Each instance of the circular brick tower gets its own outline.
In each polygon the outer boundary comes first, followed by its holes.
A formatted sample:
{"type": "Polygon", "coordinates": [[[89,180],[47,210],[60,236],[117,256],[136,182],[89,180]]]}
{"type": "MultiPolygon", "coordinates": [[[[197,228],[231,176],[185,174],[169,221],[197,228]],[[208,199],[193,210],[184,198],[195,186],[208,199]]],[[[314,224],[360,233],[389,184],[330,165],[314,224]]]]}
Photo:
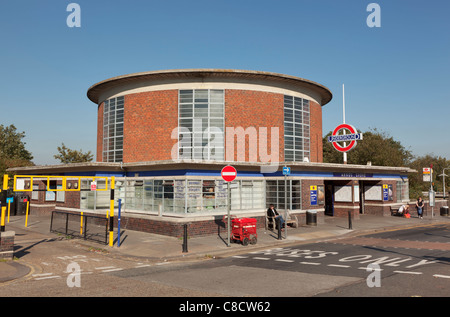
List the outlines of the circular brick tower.
{"type": "Polygon", "coordinates": [[[176,160],[203,160],[261,162],[276,158],[280,162],[294,162],[299,161],[322,162],[322,107],[333,98],[329,89],[315,82],[297,77],[267,72],[238,70],[204,69],[187,69],[144,72],[115,77],[100,82],[90,87],[87,94],[89,99],[98,105],[97,162],[121,162],[125,163],[176,160]]]}

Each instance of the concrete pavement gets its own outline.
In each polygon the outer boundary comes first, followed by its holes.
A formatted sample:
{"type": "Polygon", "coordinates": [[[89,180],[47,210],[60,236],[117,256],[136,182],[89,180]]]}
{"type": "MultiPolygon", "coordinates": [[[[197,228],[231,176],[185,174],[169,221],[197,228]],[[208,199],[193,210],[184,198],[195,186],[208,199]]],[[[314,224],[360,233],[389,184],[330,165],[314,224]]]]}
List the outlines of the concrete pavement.
{"type": "MultiPolygon", "coordinates": [[[[218,257],[250,252],[265,248],[282,247],[303,242],[313,242],[319,240],[327,240],[375,232],[409,227],[442,223],[450,223],[450,217],[433,216],[422,219],[415,217],[409,219],[398,217],[361,215],[360,219],[354,220],[350,231],[347,218],[326,217],[324,223],[320,223],[316,226],[301,226],[297,228],[288,228],[287,239],[278,240],[276,231],[258,229],[258,242],[254,245],[243,246],[239,243],[232,243],[228,248],[227,243],[227,233],[226,229],[218,234],[209,236],[189,238],[187,244],[188,252],[182,252],[183,238],[172,237],[123,229],[121,235],[121,246],[117,247],[117,232],[115,232],[115,243],[113,247],[88,240],[78,239],[71,240],[73,243],[88,247],[109,256],[152,260],[156,262],[167,261],[194,260],[205,258],[218,257]]],[[[50,225],[50,215],[46,216],[29,216],[27,228],[24,224],[24,217],[16,216],[11,218],[10,223],[6,224],[6,231],[16,231],[15,245],[21,242],[37,240],[42,243],[62,237],[49,231],[50,225]]],[[[0,283],[22,278],[31,272],[31,266],[19,258],[11,261],[0,261],[0,283]]],[[[20,250],[15,250],[15,254],[20,256],[20,250]]]]}

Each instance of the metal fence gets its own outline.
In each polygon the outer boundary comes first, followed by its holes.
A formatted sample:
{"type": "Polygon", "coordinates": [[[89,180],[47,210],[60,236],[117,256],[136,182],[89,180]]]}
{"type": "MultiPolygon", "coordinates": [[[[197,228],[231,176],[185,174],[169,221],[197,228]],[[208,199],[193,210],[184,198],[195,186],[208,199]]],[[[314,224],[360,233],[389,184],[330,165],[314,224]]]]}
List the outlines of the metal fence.
{"type": "Polygon", "coordinates": [[[82,238],[86,240],[91,240],[102,243],[107,244],[108,230],[108,218],[99,216],[74,213],[62,211],[55,211],[52,212],[50,227],[50,232],[63,234],[67,236],[82,238]]]}

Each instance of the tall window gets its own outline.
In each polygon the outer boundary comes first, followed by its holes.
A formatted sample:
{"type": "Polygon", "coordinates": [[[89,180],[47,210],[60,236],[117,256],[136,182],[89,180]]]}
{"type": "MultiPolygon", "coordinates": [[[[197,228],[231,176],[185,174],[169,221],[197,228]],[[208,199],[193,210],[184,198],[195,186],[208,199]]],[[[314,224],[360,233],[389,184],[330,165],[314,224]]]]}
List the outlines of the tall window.
{"type": "Polygon", "coordinates": [[[103,123],[103,162],[122,162],[123,158],[123,135],[124,113],[124,97],[118,97],[107,100],[104,102],[103,123]]]}
{"type": "Polygon", "coordinates": [[[301,203],[301,185],[300,180],[287,180],[287,193],[285,190],[285,184],[284,180],[266,180],[266,203],[267,207],[272,204],[277,208],[281,210],[285,210],[285,194],[286,192],[287,204],[287,208],[290,210],[296,210],[302,208],[301,203]]]}
{"type": "Polygon", "coordinates": [[[195,90],[180,90],[179,93],[179,158],[184,159],[215,160],[224,160],[224,90],[219,90],[197,89],[195,90]]]}
{"type": "Polygon", "coordinates": [[[284,96],[284,125],[285,161],[303,161],[305,158],[309,160],[310,156],[310,113],[309,100],[291,96],[284,96]]]}
{"type": "Polygon", "coordinates": [[[409,181],[408,179],[404,179],[406,180],[397,181],[396,185],[397,193],[397,202],[405,201],[409,201],[409,181]]]}

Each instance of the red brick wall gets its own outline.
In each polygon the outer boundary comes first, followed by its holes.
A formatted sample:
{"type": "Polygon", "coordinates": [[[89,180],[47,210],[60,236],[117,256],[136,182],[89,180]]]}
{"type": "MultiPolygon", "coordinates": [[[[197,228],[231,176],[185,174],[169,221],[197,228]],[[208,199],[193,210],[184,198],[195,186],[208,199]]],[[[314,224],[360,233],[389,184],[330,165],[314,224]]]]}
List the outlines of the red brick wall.
{"type": "Polygon", "coordinates": [[[124,128],[124,147],[123,160],[125,163],[132,162],[166,160],[170,160],[172,147],[178,141],[175,139],[171,139],[172,130],[178,126],[178,90],[167,90],[163,91],[147,92],[125,95],[124,128]]]}
{"type": "Polygon", "coordinates": [[[322,107],[317,103],[313,101],[310,101],[310,162],[323,162],[323,154],[322,133],[322,107]]]}
{"type": "MultiPolygon", "coordinates": [[[[261,146],[267,146],[263,148],[263,153],[271,154],[271,127],[279,127],[279,161],[284,161],[284,128],[283,95],[272,93],[255,91],[235,90],[226,90],[225,95],[225,126],[234,128],[241,127],[245,130],[250,127],[254,127],[259,138],[261,127],[267,127],[267,142],[261,142],[261,146]]],[[[245,147],[245,161],[249,161],[249,140],[246,136],[245,147]]],[[[235,138],[234,145],[234,160],[237,160],[237,148],[245,145],[236,143],[238,138],[235,138]]],[[[226,151],[230,151],[230,145],[226,144],[226,151]]],[[[259,147],[257,153],[257,161],[261,161],[259,157],[259,147]]],[[[258,147],[260,142],[258,138],[258,147]]]]}

